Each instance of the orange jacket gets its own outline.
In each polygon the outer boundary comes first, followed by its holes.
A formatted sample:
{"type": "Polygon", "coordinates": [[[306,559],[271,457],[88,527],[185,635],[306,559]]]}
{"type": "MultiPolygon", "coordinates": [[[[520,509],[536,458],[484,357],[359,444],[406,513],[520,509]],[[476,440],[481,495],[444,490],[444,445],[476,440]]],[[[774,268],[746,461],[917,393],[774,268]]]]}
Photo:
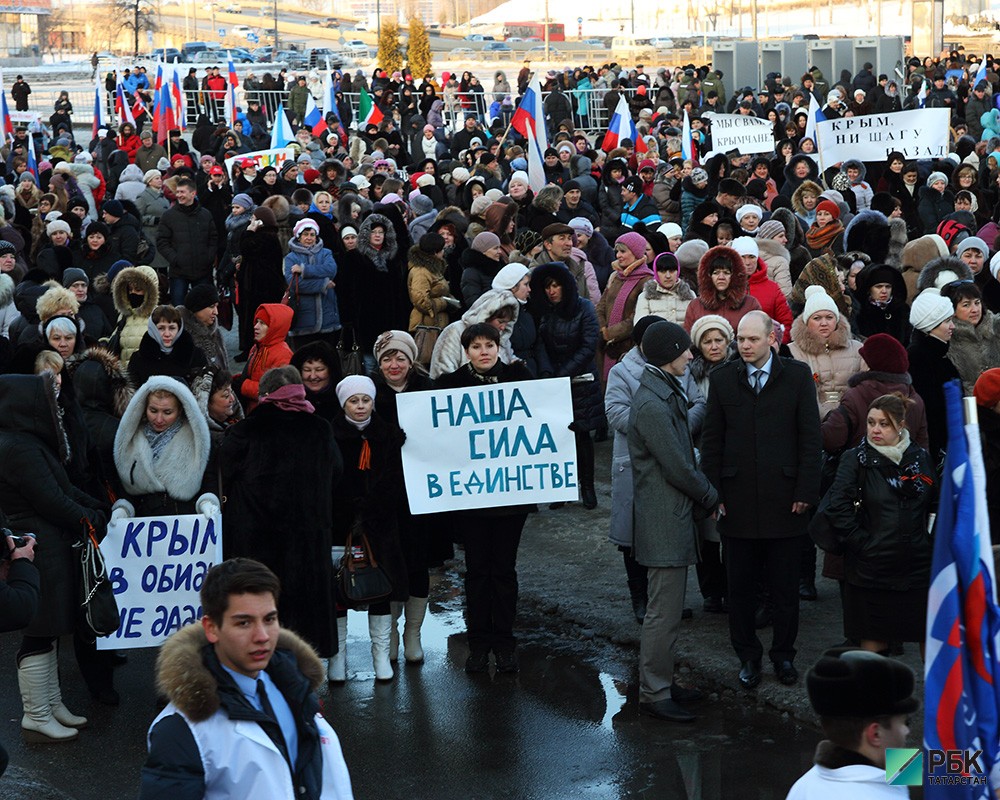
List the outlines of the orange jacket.
{"type": "Polygon", "coordinates": [[[293,320],[294,312],[290,307],[280,304],[263,304],[258,307],[254,318],[255,322],[259,319],[269,326],[264,338],[253,346],[249,354],[239,387],[239,391],[248,412],[257,405],[260,379],[270,369],[289,364],[292,356],[292,351],[285,342],[293,320]]]}

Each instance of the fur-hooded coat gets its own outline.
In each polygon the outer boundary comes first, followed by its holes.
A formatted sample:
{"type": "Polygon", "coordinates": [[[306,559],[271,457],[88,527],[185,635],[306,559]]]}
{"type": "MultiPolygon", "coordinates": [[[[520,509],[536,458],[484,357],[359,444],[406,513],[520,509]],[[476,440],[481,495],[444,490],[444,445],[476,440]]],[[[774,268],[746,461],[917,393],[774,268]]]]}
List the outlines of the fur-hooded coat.
{"type": "Polygon", "coordinates": [[[398,249],[394,225],[388,218],[380,214],[373,213],[364,219],[358,231],[357,250],[371,261],[378,271],[387,271],[389,262],[395,258],[398,249]],[[381,249],[377,250],[370,244],[371,230],[377,226],[381,226],[385,232],[385,237],[381,249]]]}
{"type": "Polygon", "coordinates": [[[797,186],[791,196],[792,207],[796,215],[805,218],[813,219],[815,212],[815,206],[812,211],[808,211],[805,207],[802,201],[802,195],[808,191],[814,193],[818,199],[823,190],[819,184],[812,180],[806,179],[797,186]]]}
{"type": "Polygon", "coordinates": [[[843,314],[839,316],[837,327],[829,339],[825,341],[821,339],[808,328],[806,321],[801,314],[793,322],[791,328],[792,343],[788,346],[793,357],[809,365],[816,387],[821,420],[839,405],[841,398],[849,387],[849,381],[852,376],[868,368],[860,354],[861,343],[852,337],[848,321],[843,314]]]}
{"type": "Polygon", "coordinates": [[[933,287],[941,288],[948,283],[957,280],[973,280],[972,272],[968,265],[959,258],[951,256],[932,259],[923,268],[917,278],[916,287],[916,296],[925,289],[933,287]]]}
{"type": "MultiPolygon", "coordinates": [[[[203,722],[220,709],[217,681],[203,662],[202,649],[209,645],[201,622],[195,622],[179,630],[161,646],[156,665],[157,687],[182,714],[193,722],[203,722]]],[[[322,663],[312,647],[291,631],[284,628],[280,631],[277,648],[290,651],[314,692],[324,683],[325,675],[322,663]]]]}
{"type": "Polygon", "coordinates": [[[685,316],[683,327],[689,332],[696,319],[709,314],[717,314],[727,319],[735,330],[744,315],[753,310],[761,310],[760,302],[749,293],[748,275],[739,254],[731,248],[723,246],[717,246],[708,250],[699,262],[698,271],[698,295],[689,303],[685,316]],[[729,262],[732,273],[730,284],[725,297],[720,299],[711,280],[710,273],[711,264],[717,259],[723,259],[729,262]]]}
{"type": "Polygon", "coordinates": [[[115,464],[126,493],[131,497],[153,494],[165,494],[175,501],[191,501],[198,494],[210,453],[210,439],[207,424],[194,397],[186,385],[175,379],[165,376],[152,376],[138,389],[127,407],[119,425],[114,444],[115,464]],[[180,429],[155,461],[144,433],[146,405],[150,394],[158,390],[166,390],[178,398],[183,416],[180,429]]]}
{"type": "Polygon", "coordinates": [[[512,309],[514,316],[501,336],[499,359],[506,364],[511,364],[514,358],[510,345],[510,339],[521,306],[510,290],[497,290],[491,289],[482,295],[463,315],[461,319],[447,326],[438,338],[433,351],[430,368],[430,376],[432,380],[456,370],[469,361],[465,351],[461,344],[461,336],[466,327],[476,323],[484,323],[502,309],[506,307],[512,309]]]}
{"type": "Polygon", "coordinates": [[[159,281],[155,271],[150,266],[127,267],[120,271],[112,283],[112,299],[120,317],[116,327],[121,327],[119,355],[123,366],[127,368],[133,353],[137,351],[143,337],[147,333],[148,320],[159,301],[159,281]],[[129,284],[142,286],[145,292],[143,302],[135,309],[129,303],[129,284]]]}
{"type": "Polygon", "coordinates": [[[978,325],[974,326],[967,322],[955,319],[955,329],[949,345],[947,356],[957,369],[962,380],[965,396],[971,395],[975,384],[982,372],[1000,364],[1000,316],[983,307],[983,315],[978,325]]]}

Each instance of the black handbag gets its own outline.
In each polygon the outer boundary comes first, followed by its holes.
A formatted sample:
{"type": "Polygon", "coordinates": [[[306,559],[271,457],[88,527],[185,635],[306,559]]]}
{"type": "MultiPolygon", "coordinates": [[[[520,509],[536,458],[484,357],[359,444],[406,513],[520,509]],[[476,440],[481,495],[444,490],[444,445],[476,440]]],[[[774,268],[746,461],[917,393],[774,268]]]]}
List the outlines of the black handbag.
{"type": "Polygon", "coordinates": [[[362,356],[352,326],[345,325],[338,340],[336,349],[343,376],[356,375],[365,375],[362,356]],[[347,350],[345,346],[345,339],[348,331],[351,331],[351,349],[347,350]]]}
{"type": "MultiPolygon", "coordinates": [[[[823,551],[832,555],[843,555],[845,551],[845,537],[831,525],[825,513],[829,506],[832,487],[823,496],[808,526],[808,533],[813,542],[823,551]]],[[[864,476],[864,467],[859,465],[858,489],[854,504],[855,516],[862,508],[861,490],[864,476]]]]}
{"type": "Polygon", "coordinates": [[[83,541],[79,544],[82,578],[80,586],[80,615],[78,630],[86,639],[91,640],[97,637],[106,637],[118,630],[120,623],[120,614],[111,583],[108,579],[105,562],[99,548],[92,525],[85,519],[86,534],[83,541]]]}
{"type": "Polygon", "coordinates": [[[383,600],[390,595],[392,588],[390,580],[384,571],[378,564],[372,552],[366,535],[360,525],[356,525],[347,536],[344,555],[341,561],[337,576],[337,583],[340,591],[347,604],[352,606],[369,604],[383,600]]]}

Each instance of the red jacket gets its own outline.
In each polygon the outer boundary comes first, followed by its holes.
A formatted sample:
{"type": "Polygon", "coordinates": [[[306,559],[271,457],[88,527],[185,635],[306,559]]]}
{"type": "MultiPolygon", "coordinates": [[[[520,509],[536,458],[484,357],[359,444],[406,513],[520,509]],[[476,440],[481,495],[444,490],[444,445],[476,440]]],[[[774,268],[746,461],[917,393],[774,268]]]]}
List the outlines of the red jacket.
{"type": "Polygon", "coordinates": [[[270,369],[289,364],[293,353],[285,341],[293,321],[294,312],[292,308],[281,304],[261,304],[257,310],[253,320],[260,319],[269,326],[264,338],[252,347],[239,383],[239,391],[248,412],[257,405],[260,379],[270,369]]]}
{"type": "Polygon", "coordinates": [[[211,92],[214,99],[222,101],[225,97],[227,85],[227,80],[221,74],[211,76],[206,79],[206,83],[211,92]]]}
{"type": "Polygon", "coordinates": [[[141,145],[141,140],[139,136],[134,134],[126,139],[120,133],[115,141],[118,148],[126,152],[129,158],[129,163],[134,164],[137,151],[141,145]]]}
{"type": "Polygon", "coordinates": [[[767,277],[767,268],[764,262],[758,257],[758,269],[748,278],[749,293],[758,300],[763,311],[784,326],[784,332],[782,343],[787,344],[792,340],[790,334],[793,316],[783,294],[778,285],[767,277]]]}

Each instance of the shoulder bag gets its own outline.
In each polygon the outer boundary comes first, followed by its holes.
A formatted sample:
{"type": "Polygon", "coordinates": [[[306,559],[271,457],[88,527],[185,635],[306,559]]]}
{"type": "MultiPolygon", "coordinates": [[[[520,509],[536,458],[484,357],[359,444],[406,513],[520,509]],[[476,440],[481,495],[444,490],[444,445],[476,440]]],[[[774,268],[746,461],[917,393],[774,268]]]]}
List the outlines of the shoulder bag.
{"type": "MultiPolygon", "coordinates": [[[[832,555],[843,555],[845,551],[843,535],[831,525],[826,515],[829,506],[832,487],[824,494],[808,527],[808,532],[817,547],[832,555]]],[[[862,508],[861,488],[863,483],[865,467],[859,464],[857,495],[854,501],[855,518],[862,508]]]]}
{"type": "Polygon", "coordinates": [[[356,523],[347,537],[345,544],[345,550],[337,576],[338,589],[349,606],[358,606],[380,601],[388,597],[392,588],[390,580],[384,571],[378,564],[372,552],[366,535],[360,523],[356,523]]]}
{"type": "Polygon", "coordinates": [[[75,546],[79,548],[82,577],[80,585],[80,615],[78,631],[86,640],[91,641],[98,637],[105,637],[115,632],[120,624],[120,614],[111,583],[108,578],[104,558],[100,551],[93,527],[87,518],[83,518],[85,533],[83,541],[75,546]]]}
{"type": "Polygon", "coordinates": [[[356,375],[361,375],[365,373],[362,357],[353,328],[349,325],[344,325],[337,343],[336,349],[343,376],[356,375]],[[351,350],[346,349],[345,340],[350,330],[351,336],[351,350]]]}

